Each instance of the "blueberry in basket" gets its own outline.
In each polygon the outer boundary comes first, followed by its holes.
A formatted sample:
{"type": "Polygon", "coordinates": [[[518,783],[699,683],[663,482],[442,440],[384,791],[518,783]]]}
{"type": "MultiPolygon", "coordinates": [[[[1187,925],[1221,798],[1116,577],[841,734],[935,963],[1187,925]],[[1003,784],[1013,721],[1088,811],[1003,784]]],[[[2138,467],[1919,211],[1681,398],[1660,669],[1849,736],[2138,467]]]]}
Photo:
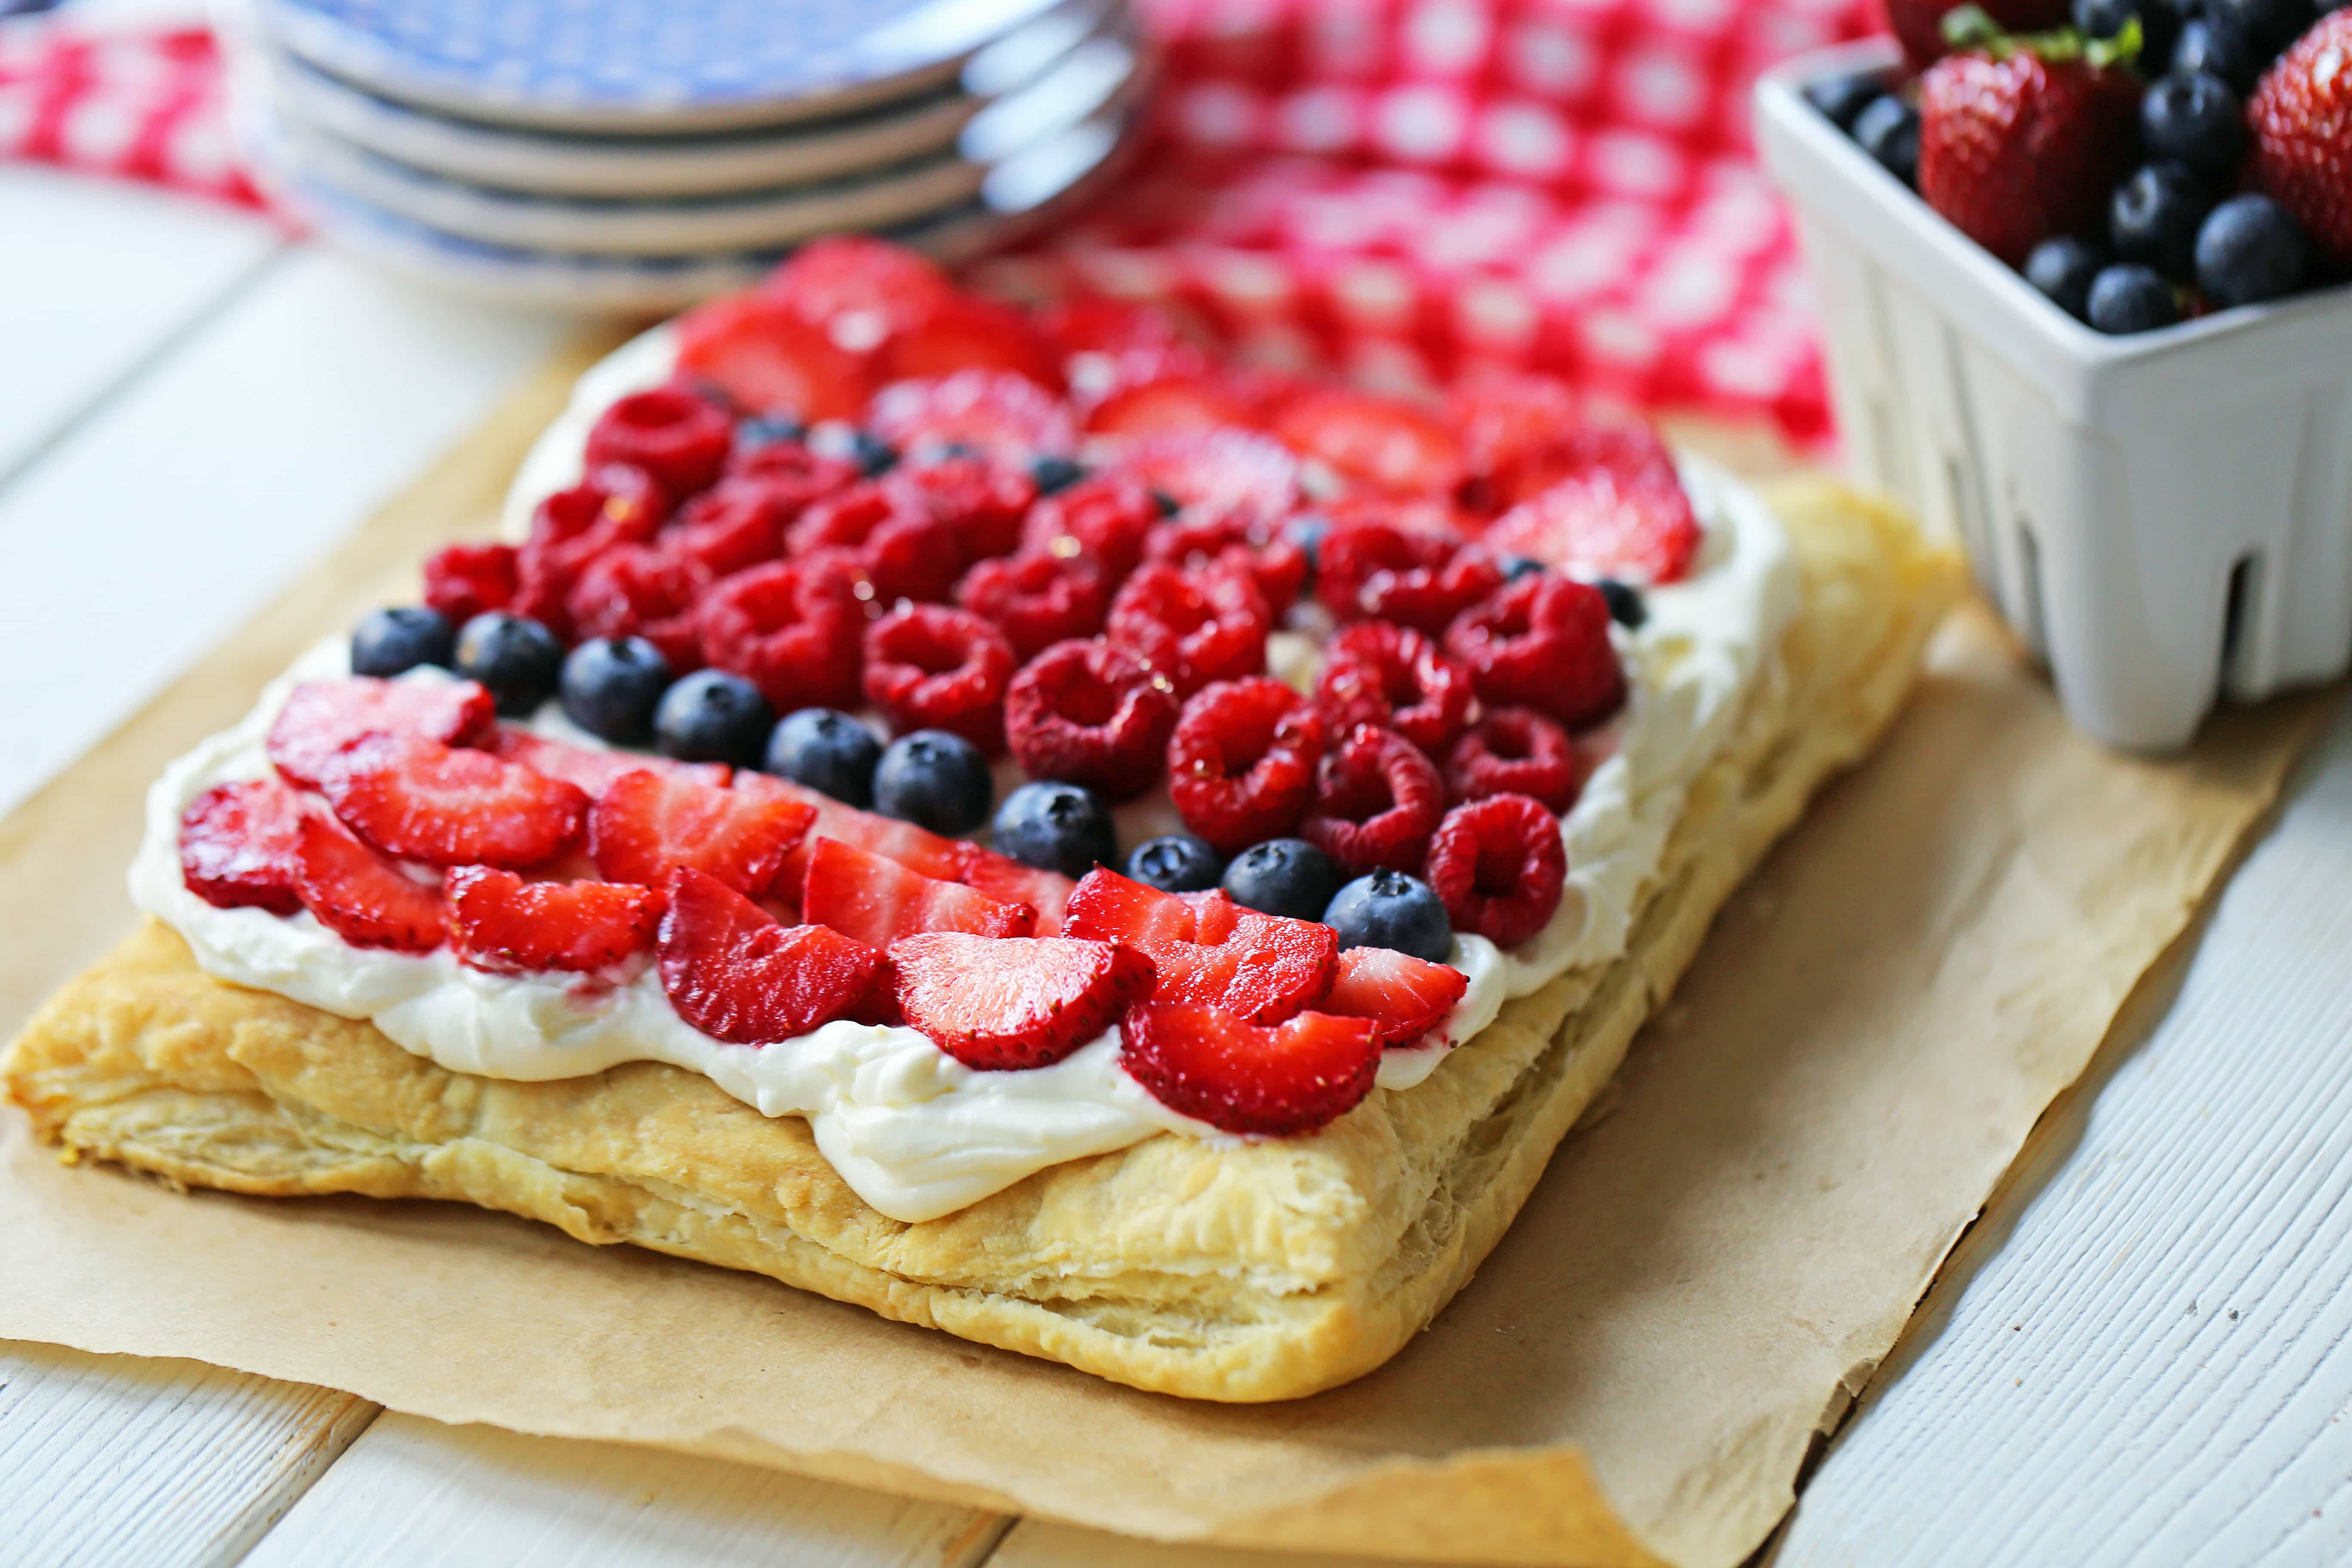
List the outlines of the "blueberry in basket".
{"type": "Polygon", "coordinates": [[[2120,263],[2104,268],[2094,280],[2087,300],[2087,319],[2092,326],[2104,333],[2121,334],[2150,331],[2176,323],[2181,315],[2175,287],[2154,269],[2139,263],[2120,263]]]}
{"type": "Polygon", "coordinates": [[[2248,193],[2218,204],[2200,226],[2195,247],[2196,279],[2200,289],[2217,304],[2225,307],[2259,302],[2289,295],[2300,288],[2310,267],[2309,243],[2300,228],[2276,201],[2265,195],[2248,193]]]}
{"type": "Polygon", "coordinates": [[[1917,110],[1891,94],[1876,100],[1859,113],[1852,128],[1855,142],[1889,173],[1907,185],[1916,184],[1921,135],[1921,121],[1917,110]]]}
{"type": "Polygon", "coordinates": [[[2193,274],[2198,231],[2215,204],[2213,193],[2201,177],[2185,163],[2163,162],[2144,165],[2116,188],[2111,207],[2109,231],[2116,254],[2124,260],[2144,263],[2169,278],[2184,279],[2193,274]]]}

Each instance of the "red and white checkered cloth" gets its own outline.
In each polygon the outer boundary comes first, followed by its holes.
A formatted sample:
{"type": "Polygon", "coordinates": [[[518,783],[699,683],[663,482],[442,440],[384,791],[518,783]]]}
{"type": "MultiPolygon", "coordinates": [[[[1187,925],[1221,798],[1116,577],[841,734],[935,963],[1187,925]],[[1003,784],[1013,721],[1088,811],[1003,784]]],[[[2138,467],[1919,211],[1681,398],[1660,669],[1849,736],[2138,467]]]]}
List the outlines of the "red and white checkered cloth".
{"type": "MultiPolygon", "coordinates": [[[[1143,0],[1140,9],[1167,52],[1155,139],[1129,176],[1079,220],[1000,267],[1022,284],[1171,301],[1195,314],[1247,357],[1338,370],[1381,385],[1435,384],[1485,363],[1549,370],[1607,402],[1771,420],[1800,442],[1824,437],[1830,422],[1814,330],[1789,221],[1751,157],[1747,92],[1759,70],[1790,53],[1873,31],[1876,0],[1143,0]]],[[[0,154],[30,157],[257,202],[225,134],[218,55],[201,31],[97,39],[48,21],[0,26],[0,154]]]]}

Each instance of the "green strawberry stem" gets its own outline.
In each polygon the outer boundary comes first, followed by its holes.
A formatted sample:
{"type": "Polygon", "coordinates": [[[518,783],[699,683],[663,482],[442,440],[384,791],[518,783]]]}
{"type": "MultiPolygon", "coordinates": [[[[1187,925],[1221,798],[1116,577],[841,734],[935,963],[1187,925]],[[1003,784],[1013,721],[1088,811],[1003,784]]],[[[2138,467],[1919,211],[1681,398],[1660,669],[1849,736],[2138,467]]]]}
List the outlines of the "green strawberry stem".
{"type": "Polygon", "coordinates": [[[2008,35],[1980,5],[1970,4],[1946,13],[1940,24],[1945,41],[1956,49],[1981,49],[2000,59],[2020,53],[2031,53],[2051,63],[2082,61],[2094,67],[2135,66],[2145,44],[2144,29],[2138,16],[2132,16],[2112,38],[2090,38],[2074,26],[2031,34],[2008,35]]]}

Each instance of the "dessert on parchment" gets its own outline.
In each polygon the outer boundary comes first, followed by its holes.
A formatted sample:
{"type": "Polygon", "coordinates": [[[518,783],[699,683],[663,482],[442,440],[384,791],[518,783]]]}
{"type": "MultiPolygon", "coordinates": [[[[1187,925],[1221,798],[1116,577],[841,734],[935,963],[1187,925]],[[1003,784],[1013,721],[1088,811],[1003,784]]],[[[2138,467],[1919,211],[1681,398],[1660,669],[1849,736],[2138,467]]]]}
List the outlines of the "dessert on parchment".
{"type": "Polygon", "coordinates": [[[6,1053],[5,1082],[45,1139],[175,1180],[268,1195],[337,1193],[456,1199],[783,1280],[885,1313],[1172,1394],[1243,1402],[1303,1395],[1366,1372],[1399,1350],[1469,1277],[1696,949],[1713,913],[1831,773],[1864,754],[1900,707],[1954,574],[1903,520],[1826,481],[1756,492],[1633,426],[1584,424],[1556,384],[1498,378],[1426,404],[1217,364],[1150,312],[1098,301],[1024,317],[871,240],[814,245],[753,291],[700,307],[592,370],[517,477],[508,543],[452,546],[426,563],[425,605],[382,611],[310,657],[156,782],[130,886],[146,924],[43,1008],[6,1053]]]}

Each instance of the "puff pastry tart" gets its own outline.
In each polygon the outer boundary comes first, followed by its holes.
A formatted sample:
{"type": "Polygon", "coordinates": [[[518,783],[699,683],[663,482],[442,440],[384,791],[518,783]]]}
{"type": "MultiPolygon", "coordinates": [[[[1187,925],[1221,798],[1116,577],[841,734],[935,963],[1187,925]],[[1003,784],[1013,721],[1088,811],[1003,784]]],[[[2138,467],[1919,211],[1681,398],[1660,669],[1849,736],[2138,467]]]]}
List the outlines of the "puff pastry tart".
{"type": "Polygon", "coordinates": [[[1900,707],[1956,574],[1903,520],[1825,481],[1755,492],[1635,428],[1582,423],[1562,387],[1521,377],[1416,402],[1217,364],[1156,314],[1099,301],[1024,317],[872,240],[811,246],[762,285],[655,329],[592,372],[518,475],[504,542],[453,547],[426,563],[425,605],[379,612],[314,654],[155,784],[131,884],[143,929],[45,1005],[5,1055],[5,1085],[45,1138],[173,1180],[266,1195],[342,1193],[460,1200],[772,1279],[1143,1388],[1229,1402],[1292,1398],[1361,1374],[1398,1351],[1471,1275],[1697,947],[1713,913],[1830,773],[1866,752],[1900,707]]]}

